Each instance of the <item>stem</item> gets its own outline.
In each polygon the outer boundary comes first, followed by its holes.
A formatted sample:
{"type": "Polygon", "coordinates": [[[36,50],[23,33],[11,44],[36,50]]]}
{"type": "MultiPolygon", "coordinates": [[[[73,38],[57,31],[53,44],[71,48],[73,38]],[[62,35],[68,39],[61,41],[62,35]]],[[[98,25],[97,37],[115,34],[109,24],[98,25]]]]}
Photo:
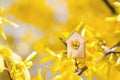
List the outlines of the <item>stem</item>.
{"type": "Polygon", "coordinates": [[[6,70],[10,79],[11,80],[13,80],[10,74],[10,69],[9,68],[6,60],[4,60],[6,68],[8,68],[6,70]]]}
{"type": "Polygon", "coordinates": [[[120,52],[110,52],[104,55],[106,56],[110,54],[120,54],[120,52]]]}
{"type": "Polygon", "coordinates": [[[120,45],[120,41],[116,43],[112,48],[119,47],[120,45]]]}
{"type": "Polygon", "coordinates": [[[8,70],[7,72],[9,76],[10,80],[13,80],[10,75],[10,72],[8,70]]]}
{"type": "Polygon", "coordinates": [[[81,72],[77,75],[81,75],[84,71],[88,69],[87,65],[86,67],[85,65],[81,70],[81,72]]]}
{"type": "Polygon", "coordinates": [[[66,47],[67,45],[63,39],[61,38],[63,37],[59,37],[60,40],[66,47]]]}
{"type": "Polygon", "coordinates": [[[116,58],[118,58],[117,55],[118,54],[120,54],[120,52],[111,52],[107,53],[101,58],[94,63],[101,61],[102,60],[107,56],[111,54],[114,54],[116,58]]]}
{"type": "Polygon", "coordinates": [[[117,13],[113,6],[110,4],[108,0],[103,0],[104,2],[108,7],[112,13],[112,14],[116,14],[117,13]]]}
{"type": "Polygon", "coordinates": [[[84,71],[88,69],[88,67],[86,66],[82,67],[84,68],[78,69],[75,70],[76,74],[81,75],[84,71]]]}

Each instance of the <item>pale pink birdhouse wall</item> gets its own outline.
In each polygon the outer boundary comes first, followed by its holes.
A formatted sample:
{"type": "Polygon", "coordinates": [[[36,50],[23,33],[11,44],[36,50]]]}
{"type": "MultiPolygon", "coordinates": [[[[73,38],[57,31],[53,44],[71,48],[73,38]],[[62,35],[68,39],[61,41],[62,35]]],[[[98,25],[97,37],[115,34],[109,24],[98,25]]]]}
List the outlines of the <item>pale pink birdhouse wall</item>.
{"type": "Polygon", "coordinates": [[[85,46],[86,40],[82,37],[81,37],[79,33],[75,32],[66,40],[67,46],[67,56],[69,59],[72,53],[72,57],[75,58],[84,58],[85,56],[85,46]],[[75,49],[72,44],[74,42],[80,42],[80,44],[78,48],[79,49],[75,49]]]}

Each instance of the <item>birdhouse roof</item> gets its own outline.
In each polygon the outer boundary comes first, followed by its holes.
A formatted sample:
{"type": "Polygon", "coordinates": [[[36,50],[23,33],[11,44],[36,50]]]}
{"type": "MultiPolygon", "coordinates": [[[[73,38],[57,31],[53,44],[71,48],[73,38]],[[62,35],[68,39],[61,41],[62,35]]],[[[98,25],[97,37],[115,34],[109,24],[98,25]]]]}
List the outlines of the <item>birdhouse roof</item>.
{"type": "Polygon", "coordinates": [[[80,41],[81,43],[85,43],[86,41],[79,33],[75,31],[75,32],[72,33],[71,36],[68,37],[66,41],[66,43],[73,41],[80,41]]]}

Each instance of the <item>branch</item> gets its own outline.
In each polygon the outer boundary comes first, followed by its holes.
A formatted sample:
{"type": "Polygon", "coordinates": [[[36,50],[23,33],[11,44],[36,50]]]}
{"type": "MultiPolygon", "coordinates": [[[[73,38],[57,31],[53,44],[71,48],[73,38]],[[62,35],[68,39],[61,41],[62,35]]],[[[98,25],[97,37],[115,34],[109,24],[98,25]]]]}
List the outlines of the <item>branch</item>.
{"type": "Polygon", "coordinates": [[[76,72],[76,74],[80,75],[89,68],[86,66],[82,67],[84,68],[78,69],[74,72],[76,72]]]}
{"type": "Polygon", "coordinates": [[[5,64],[5,65],[7,69],[5,69],[7,72],[9,76],[10,80],[13,80],[10,74],[10,71],[6,60],[4,60],[5,64]]]}
{"type": "Polygon", "coordinates": [[[108,7],[112,13],[112,14],[116,14],[117,13],[113,6],[110,4],[108,0],[103,0],[104,2],[108,7]]]}

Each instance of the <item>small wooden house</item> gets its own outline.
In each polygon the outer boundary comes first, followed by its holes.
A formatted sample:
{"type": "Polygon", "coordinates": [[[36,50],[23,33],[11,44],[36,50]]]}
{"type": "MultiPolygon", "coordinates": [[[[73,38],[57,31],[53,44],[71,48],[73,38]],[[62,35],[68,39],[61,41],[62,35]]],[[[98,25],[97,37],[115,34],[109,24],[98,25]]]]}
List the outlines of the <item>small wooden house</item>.
{"type": "Polygon", "coordinates": [[[75,31],[66,41],[67,47],[67,56],[69,59],[71,55],[72,57],[73,58],[84,58],[85,56],[85,45],[86,41],[80,34],[75,31]]]}

